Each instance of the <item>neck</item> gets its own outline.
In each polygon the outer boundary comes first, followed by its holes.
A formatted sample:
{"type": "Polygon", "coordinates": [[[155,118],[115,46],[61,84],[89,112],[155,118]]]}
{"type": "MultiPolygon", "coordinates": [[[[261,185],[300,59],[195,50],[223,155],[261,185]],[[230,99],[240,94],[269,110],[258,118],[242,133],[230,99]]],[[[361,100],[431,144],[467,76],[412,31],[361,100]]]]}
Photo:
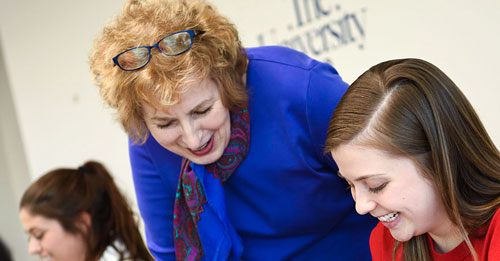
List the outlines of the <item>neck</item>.
{"type": "Polygon", "coordinates": [[[434,243],[435,250],[439,253],[445,253],[449,252],[454,249],[464,241],[465,237],[455,225],[449,224],[448,226],[444,226],[436,233],[429,233],[434,243]]]}

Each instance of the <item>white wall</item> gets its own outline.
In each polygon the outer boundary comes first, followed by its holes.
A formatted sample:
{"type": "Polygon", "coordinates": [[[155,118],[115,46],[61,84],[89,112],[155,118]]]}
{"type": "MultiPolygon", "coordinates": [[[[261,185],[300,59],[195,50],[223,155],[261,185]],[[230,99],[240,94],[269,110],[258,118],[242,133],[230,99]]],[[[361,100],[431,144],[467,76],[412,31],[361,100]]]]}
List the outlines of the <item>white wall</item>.
{"type": "MultiPolygon", "coordinates": [[[[350,0],[211,0],[214,4],[236,24],[246,46],[251,46],[288,43],[319,59],[332,62],[349,84],[361,73],[376,63],[393,58],[416,57],[425,59],[435,64],[451,77],[469,98],[496,144],[500,146],[500,124],[496,117],[500,110],[500,87],[496,79],[500,72],[500,53],[497,49],[500,44],[500,16],[496,15],[500,7],[500,2],[493,0],[466,1],[462,0],[449,1],[431,0],[412,1],[406,0],[386,0],[372,1],[350,0]],[[310,35],[312,47],[306,42],[310,35]],[[338,37],[332,35],[329,30],[336,32],[338,37]],[[313,48],[320,54],[313,55],[313,48]]],[[[24,164],[32,179],[53,168],[63,166],[77,166],[87,159],[97,159],[107,165],[134,205],[135,201],[127,153],[126,136],[114,119],[111,111],[103,105],[96,87],[92,84],[87,61],[93,38],[111,17],[120,10],[123,0],[108,0],[66,1],[0,0],[0,33],[10,92],[20,136],[23,151],[26,155],[24,164]]],[[[17,213],[16,209],[1,205],[2,213],[17,213]]],[[[17,251],[24,251],[25,242],[21,242],[17,251]]],[[[10,145],[3,144],[6,151],[13,149],[10,145]]],[[[0,118],[2,125],[12,123],[0,118]]]]}
{"type": "MultiPolygon", "coordinates": [[[[306,42],[304,51],[318,59],[332,62],[346,81],[350,83],[371,66],[388,59],[413,57],[428,60],[439,67],[454,80],[469,99],[477,111],[495,143],[500,147],[500,122],[497,115],[500,111],[500,103],[496,101],[500,91],[500,85],[496,77],[500,74],[500,53],[499,49],[500,43],[500,1],[492,0],[479,0],[474,2],[463,0],[422,0],[418,1],[400,0],[381,0],[375,1],[347,0],[273,0],[233,1],[214,1],[221,11],[229,16],[237,25],[246,46],[256,46],[260,44],[259,36],[263,36],[264,44],[290,43],[299,36],[305,43],[309,32],[312,36],[314,49],[321,49],[322,45],[321,30],[328,25],[340,35],[341,41],[329,35],[325,37],[329,46],[337,46],[319,55],[313,55],[306,42]],[[314,5],[317,3],[330,14],[316,18],[314,5]],[[364,31],[364,37],[353,21],[352,16],[356,17],[364,31]],[[311,22],[307,21],[307,13],[311,14],[311,22]],[[295,6],[299,6],[299,20],[295,6]],[[339,29],[343,25],[344,30],[339,29]],[[300,20],[302,25],[298,26],[300,20]]],[[[301,47],[300,43],[292,46],[301,47]]]]}
{"type": "MultiPolygon", "coordinates": [[[[18,250],[26,245],[25,235],[17,217],[17,208],[20,197],[30,182],[30,178],[23,146],[16,117],[15,110],[10,90],[9,83],[2,52],[1,39],[0,40],[0,141],[0,205],[1,209],[0,228],[0,237],[9,249],[14,249],[18,250]]],[[[12,251],[13,258],[16,260],[30,260],[27,251],[12,251]]]]}

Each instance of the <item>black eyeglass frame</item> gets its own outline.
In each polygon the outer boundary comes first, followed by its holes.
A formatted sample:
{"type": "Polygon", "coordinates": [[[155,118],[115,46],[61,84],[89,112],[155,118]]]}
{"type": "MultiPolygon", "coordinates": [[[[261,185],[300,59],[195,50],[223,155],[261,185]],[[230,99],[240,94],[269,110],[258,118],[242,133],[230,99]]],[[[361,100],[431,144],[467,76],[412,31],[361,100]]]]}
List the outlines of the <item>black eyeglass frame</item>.
{"type": "Polygon", "coordinates": [[[121,69],[125,71],[131,71],[138,70],[146,66],[150,61],[152,56],[151,51],[153,48],[157,48],[161,53],[167,56],[176,56],[186,52],[191,48],[193,44],[193,40],[194,36],[203,34],[204,32],[205,31],[195,30],[185,30],[181,31],[175,32],[164,37],[159,40],[155,45],[149,46],[139,46],[128,49],[121,52],[112,59],[115,65],[116,65],[121,69]],[[180,33],[188,33],[190,37],[190,44],[187,48],[182,51],[178,52],[179,53],[170,54],[163,52],[161,48],[160,49],[159,44],[167,38],[180,33]],[[119,56],[123,54],[133,50],[137,49],[140,48],[147,48],[148,50],[148,58],[146,62],[142,65],[136,68],[128,69],[125,68],[121,66],[118,60],[119,56]]]}

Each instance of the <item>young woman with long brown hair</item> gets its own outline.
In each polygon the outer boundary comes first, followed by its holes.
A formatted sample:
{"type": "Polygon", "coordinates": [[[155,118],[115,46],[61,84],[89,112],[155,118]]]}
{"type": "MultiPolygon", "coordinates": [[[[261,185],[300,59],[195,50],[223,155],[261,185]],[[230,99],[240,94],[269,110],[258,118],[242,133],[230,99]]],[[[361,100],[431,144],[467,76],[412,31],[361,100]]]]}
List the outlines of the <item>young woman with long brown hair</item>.
{"type": "Polygon", "coordinates": [[[327,134],[326,151],[331,153],[339,167],[339,175],[349,183],[358,213],[363,214],[369,213],[380,221],[370,236],[370,244],[373,260],[440,260],[500,260],[500,154],[469,102],[452,80],[434,65],[420,59],[403,59],[384,62],[374,66],[363,74],[351,85],[333,113],[327,134]]]}
{"type": "Polygon", "coordinates": [[[29,235],[29,252],[49,260],[83,260],[87,261],[104,260],[153,260],[145,245],[138,228],[134,215],[125,198],[115,184],[112,177],[101,163],[90,161],[77,169],[62,168],[51,171],[38,179],[25,192],[20,203],[20,218],[26,231],[29,235]]]}

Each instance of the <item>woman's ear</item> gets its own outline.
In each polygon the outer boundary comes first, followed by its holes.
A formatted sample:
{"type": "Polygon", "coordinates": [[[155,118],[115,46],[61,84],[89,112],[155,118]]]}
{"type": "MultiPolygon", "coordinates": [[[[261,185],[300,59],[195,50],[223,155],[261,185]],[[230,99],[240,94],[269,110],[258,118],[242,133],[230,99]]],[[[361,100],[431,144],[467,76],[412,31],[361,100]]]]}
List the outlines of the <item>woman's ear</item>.
{"type": "Polygon", "coordinates": [[[80,216],[77,222],[78,222],[77,226],[86,234],[89,230],[92,224],[91,225],[92,221],[91,215],[87,212],[83,211],[85,212],[80,213],[80,216]]]}

